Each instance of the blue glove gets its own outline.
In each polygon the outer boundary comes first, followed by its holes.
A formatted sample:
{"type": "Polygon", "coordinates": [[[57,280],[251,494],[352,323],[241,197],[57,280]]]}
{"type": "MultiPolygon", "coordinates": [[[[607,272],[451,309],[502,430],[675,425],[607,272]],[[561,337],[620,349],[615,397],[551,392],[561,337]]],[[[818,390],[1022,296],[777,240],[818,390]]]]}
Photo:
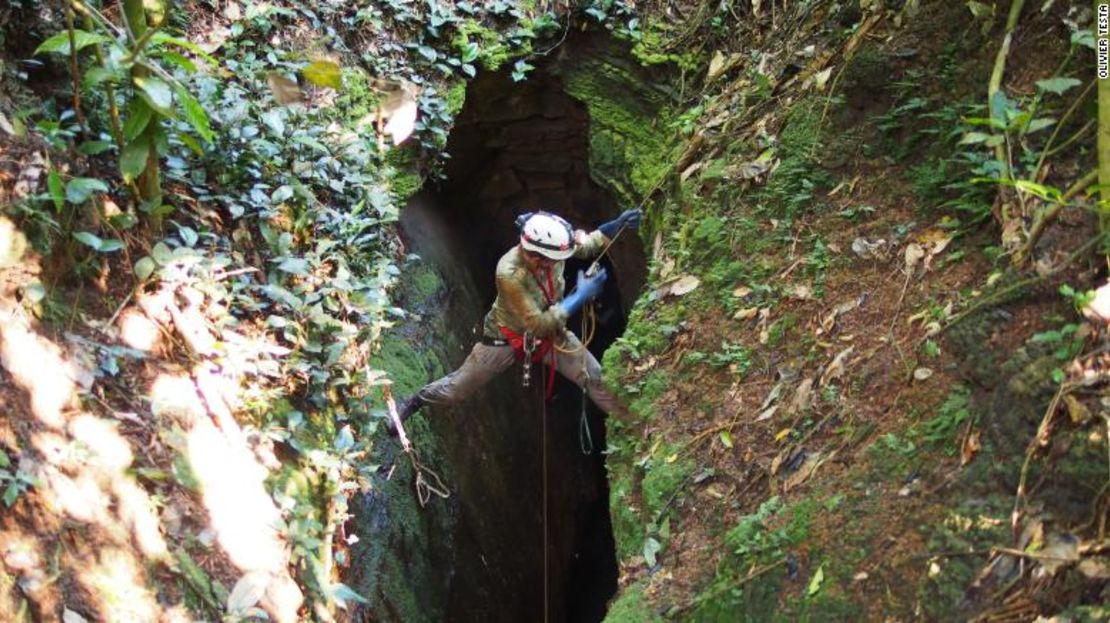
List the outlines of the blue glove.
{"type": "Polygon", "coordinates": [[[637,207],[637,209],[627,210],[615,219],[599,226],[598,228],[607,238],[612,239],[622,228],[638,229],[643,216],[643,211],[637,207]]]}
{"type": "Polygon", "coordinates": [[[594,276],[587,276],[580,270],[578,275],[575,289],[558,304],[560,308],[568,317],[573,315],[587,303],[597,297],[601,292],[607,276],[607,271],[603,267],[594,276]]]}

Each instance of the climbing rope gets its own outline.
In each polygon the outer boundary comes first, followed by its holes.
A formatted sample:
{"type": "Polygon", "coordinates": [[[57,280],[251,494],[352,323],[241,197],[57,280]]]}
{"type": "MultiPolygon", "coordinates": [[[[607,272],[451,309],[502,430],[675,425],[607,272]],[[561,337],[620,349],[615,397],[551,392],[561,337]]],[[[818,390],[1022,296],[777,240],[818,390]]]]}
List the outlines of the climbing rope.
{"type": "Polygon", "coordinates": [[[400,419],[392,393],[390,385],[382,385],[382,392],[389,414],[396,429],[404,452],[408,455],[415,474],[415,487],[421,507],[424,507],[434,494],[444,500],[450,496],[448,488],[439,475],[432,469],[421,462],[419,456],[407,435],[400,419]]]}
{"type": "Polygon", "coordinates": [[[548,576],[549,572],[548,555],[548,484],[546,432],[547,428],[547,396],[546,385],[548,381],[546,375],[542,375],[540,396],[541,422],[542,470],[543,512],[543,562],[544,566],[543,575],[543,596],[544,612],[543,621],[547,623],[549,615],[549,581],[548,576]]]}

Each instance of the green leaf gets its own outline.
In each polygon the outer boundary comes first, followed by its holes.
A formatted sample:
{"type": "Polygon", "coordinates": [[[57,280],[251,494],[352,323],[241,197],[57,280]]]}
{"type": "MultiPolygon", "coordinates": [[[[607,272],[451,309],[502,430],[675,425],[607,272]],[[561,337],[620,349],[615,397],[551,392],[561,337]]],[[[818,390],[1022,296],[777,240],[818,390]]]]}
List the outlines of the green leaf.
{"type": "Polygon", "coordinates": [[[287,258],[280,263],[277,268],[282,271],[285,272],[298,275],[307,275],[309,268],[309,264],[307,260],[302,258],[287,258]]]}
{"type": "Polygon", "coordinates": [[[989,147],[995,147],[1003,145],[1005,142],[1005,136],[1000,134],[990,136],[984,144],[989,147]]]}
{"type": "Polygon", "coordinates": [[[103,239],[100,248],[97,250],[103,253],[107,253],[120,250],[125,248],[125,244],[119,239],[103,239]]]}
{"type": "Polygon", "coordinates": [[[438,54],[435,49],[428,46],[421,45],[417,47],[418,53],[430,62],[434,62],[437,58],[438,54]]]}
{"type": "Polygon", "coordinates": [[[12,483],[6,489],[3,497],[4,505],[10,508],[14,503],[18,497],[20,491],[16,483],[12,483]]]}
{"type": "Polygon", "coordinates": [[[83,143],[78,147],[78,151],[82,154],[87,155],[97,155],[109,150],[114,145],[109,141],[88,141],[83,143]]]}
{"type": "Polygon", "coordinates": [[[464,63],[470,63],[477,59],[479,52],[479,45],[475,42],[469,42],[465,47],[460,60],[464,63]]]}
{"type": "Polygon", "coordinates": [[[960,145],[971,144],[977,144],[985,142],[992,136],[989,134],[978,132],[969,132],[963,136],[959,143],[960,145]]]}
{"type": "Polygon", "coordinates": [[[466,63],[461,66],[462,71],[467,77],[474,78],[476,75],[476,69],[473,64],[466,63]]]}
{"type": "Polygon", "coordinates": [[[730,449],[734,446],[733,442],[732,437],[729,431],[723,429],[719,436],[721,442],[726,448],[730,449]]]}
{"type": "MultiPolygon", "coordinates": [[[[54,53],[65,55],[70,55],[70,39],[68,31],[63,31],[46,40],[35,50],[34,55],[45,53],[54,53]]],[[[75,47],[79,51],[91,45],[111,41],[111,39],[101,34],[75,29],[73,34],[75,47]]]]}
{"type": "Polygon", "coordinates": [[[160,79],[151,77],[135,76],[133,80],[144,100],[156,111],[164,117],[173,117],[173,94],[169,85],[160,79]]]}
{"type": "Polygon", "coordinates": [[[160,57],[167,62],[176,66],[188,73],[195,73],[197,69],[196,65],[188,58],[178,53],[166,51],[161,54],[160,57]]]}
{"type": "Polygon", "coordinates": [[[216,59],[206,52],[198,45],[185,39],[171,36],[163,32],[157,32],[151,38],[151,43],[156,45],[169,44],[177,46],[192,52],[205,61],[213,66],[218,66],[216,59]]]}
{"type": "Polygon", "coordinates": [[[107,184],[100,179],[92,178],[75,178],[67,182],[65,192],[66,200],[73,204],[80,204],[89,199],[94,192],[108,192],[109,188],[107,184]]]}
{"type": "Polygon", "coordinates": [[[1056,124],[1056,120],[1051,118],[1039,118],[1031,121],[1026,131],[1027,134],[1036,132],[1056,124]]]}
{"type": "Polygon", "coordinates": [[[195,230],[186,226],[179,226],[178,232],[186,246],[191,247],[195,246],[198,241],[199,237],[195,230]]]}
{"type": "Polygon", "coordinates": [[[654,567],[656,563],[656,556],[662,547],[659,541],[653,537],[648,536],[645,540],[643,546],[643,556],[648,567],[654,567]]]}
{"type": "Polygon", "coordinates": [[[1093,30],[1089,29],[1081,29],[1073,32],[1070,39],[1071,45],[1084,46],[1094,50],[1096,46],[1093,30]]]}
{"type": "Polygon", "coordinates": [[[102,239],[92,233],[82,231],[73,233],[73,237],[79,241],[95,250],[99,251],[103,243],[102,239]]]}
{"type": "Polygon", "coordinates": [[[152,248],[151,257],[160,265],[167,265],[174,261],[173,251],[164,242],[160,241],[152,248]]]}
{"type": "Polygon", "coordinates": [[[7,468],[11,466],[10,460],[6,453],[2,450],[0,450],[0,468],[7,468]]]}
{"type": "Polygon", "coordinates": [[[1018,189],[1027,193],[1032,194],[1046,201],[1059,201],[1063,194],[1058,189],[1027,180],[1016,180],[1013,185],[1018,189]]]}
{"type": "Polygon", "coordinates": [[[1060,95],[1082,83],[1080,80],[1072,78],[1058,77],[1035,82],[1038,87],[1044,90],[1060,95]]]}
{"type": "Polygon", "coordinates": [[[156,263],[151,257],[147,256],[137,260],[134,266],[134,274],[141,280],[146,280],[151,276],[156,268],[156,263]]]}
{"type": "Polygon", "coordinates": [[[147,126],[153,115],[153,110],[147,105],[143,99],[135,98],[132,102],[126,119],[123,128],[124,139],[131,140],[140,135],[147,126]]]}
{"type": "Polygon", "coordinates": [[[308,81],[319,86],[340,90],[342,87],[342,82],[341,69],[339,65],[330,61],[320,60],[311,63],[303,69],[302,74],[308,81]]]}
{"type": "Polygon", "coordinates": [[[363,604],[367,604],[370,602],[361,595],[346,585],[341,583],[334,583],[331,587],[331,595],[338,605],[345,609],[348,601],[363,604]]]}
{"type": "Polygon", "coordinates": [[[182,105],[186,119],[194,129],[205,141],[213,142],[215,137],[210,125],[209,117],[200,102],[195,98],[184,88],[178,87],[176,91],[177,96],[182,105]]]}
{"type": "Polygon", "coordinates": [[[270,199],[275,203],[281,203],[291,198],[294,193],[292,186],[288,185],[282,185],[273,192],[270,199]]]}
{"type": "Polygon", "coordinates": [[[811,597],[817,594],[820,590],[824,580],[823,564],[818,569],[813,576],[807,588],[807,596],[811,597]]]}
{"type": "Polygon", "coordinates": [[[65,196],[63,185],[60,175],[53,169],[48,173],[47,184],[48,190],[57,211],[60,212],[64,206],[65,196]]]}
{"type": "Polygon", "coordinates": [[[150,150],[150,145],[149,136],[144,135],[133,140],[125,146],[121,153],[119,162],[120,166],[120,170],[124,180],[129,182],[135,179],[142,173],[146,166],[148,161],[150,150]]]}

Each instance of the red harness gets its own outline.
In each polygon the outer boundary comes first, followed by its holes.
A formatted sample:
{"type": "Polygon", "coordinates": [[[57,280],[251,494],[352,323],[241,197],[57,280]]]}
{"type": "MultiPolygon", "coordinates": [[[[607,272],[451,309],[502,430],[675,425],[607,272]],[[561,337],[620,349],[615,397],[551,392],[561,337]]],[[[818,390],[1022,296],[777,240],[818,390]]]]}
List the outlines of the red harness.
{"type": "MultiPolygon", "coordinates": [[[[546,393],[546,399],[550,399],[553,392],[554,381],[556,368],[556,357],[554,349],[554,338],[537,339],[533,337],[532,342],[531,361],[540,362],[551,355],[547,362],[548,368],[548,375],[546,393]]],[[[513,331],[507,327],[501,326],[499,330],[513,350],[518,360],[523,361],[526,355],[526,336],[513,331]]],[[[549,267],[546,271],[546,289],[543,282],[535,272],[530,271],[546,301],[549,307],[554,304],[555,291],[552,271],[549,267]]]]}

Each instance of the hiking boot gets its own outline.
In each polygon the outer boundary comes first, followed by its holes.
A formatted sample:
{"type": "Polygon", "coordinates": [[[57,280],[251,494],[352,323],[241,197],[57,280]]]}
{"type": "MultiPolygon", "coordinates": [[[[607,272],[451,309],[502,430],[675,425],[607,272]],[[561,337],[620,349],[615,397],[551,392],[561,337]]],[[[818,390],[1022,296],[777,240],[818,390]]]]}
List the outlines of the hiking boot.
{"type": "MultiPolygon", "coordinates": [[[[427,402],[417,394],[414,394],[406,398],[401,401],[398,407],[398,416],[402,424],[410,417],[418,412],[427,402]]],[[[392,419],[390,417],[388,429],[391,436],[398,437],[398,432],[392,419]]]]}

